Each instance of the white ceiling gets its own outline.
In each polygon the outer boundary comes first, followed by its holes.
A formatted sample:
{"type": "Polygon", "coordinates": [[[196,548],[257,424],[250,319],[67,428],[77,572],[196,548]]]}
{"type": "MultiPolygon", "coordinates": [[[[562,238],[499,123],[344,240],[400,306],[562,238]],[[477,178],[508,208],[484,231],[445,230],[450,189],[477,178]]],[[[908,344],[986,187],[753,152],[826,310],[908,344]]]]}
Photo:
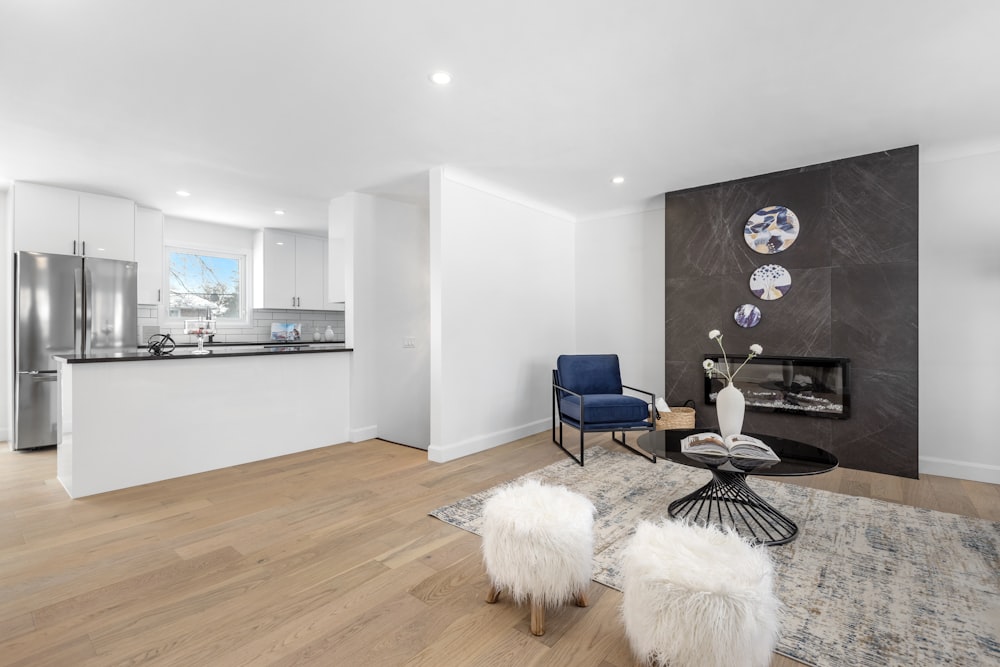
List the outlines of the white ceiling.
{"type": "Polygon", "coordinates": [[[1000,150],[1000,3],[993,0],[714,0],[375,0],[350,2],[326,0],[0,0],[0,179],[33,181],[125,196],[177,216],[246,226],[325,230],[327,201],[352,190],[426,202],[428,168],[445,164],[551,210],[580,220],[644,207],[664,192],[918,143],[925,160],[1000,150]],[[426,77],[439,68],[454,73],[451,87],[435,87],[426,77]],[[609,181],[619,173],[628,179],[618,187],[609,181]]]}

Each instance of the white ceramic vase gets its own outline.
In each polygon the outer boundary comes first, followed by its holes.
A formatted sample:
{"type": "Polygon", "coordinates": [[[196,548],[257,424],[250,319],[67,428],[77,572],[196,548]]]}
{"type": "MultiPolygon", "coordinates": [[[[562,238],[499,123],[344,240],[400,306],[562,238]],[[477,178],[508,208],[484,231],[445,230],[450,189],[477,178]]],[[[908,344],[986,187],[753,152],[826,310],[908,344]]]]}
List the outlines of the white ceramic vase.
{"type": "Polygon", "coordinates": [[[722,437],[741,433],[745,409],[745,400],[741,391],[729,383],[717,395],[716,404],[719,427],[722,437]]]}

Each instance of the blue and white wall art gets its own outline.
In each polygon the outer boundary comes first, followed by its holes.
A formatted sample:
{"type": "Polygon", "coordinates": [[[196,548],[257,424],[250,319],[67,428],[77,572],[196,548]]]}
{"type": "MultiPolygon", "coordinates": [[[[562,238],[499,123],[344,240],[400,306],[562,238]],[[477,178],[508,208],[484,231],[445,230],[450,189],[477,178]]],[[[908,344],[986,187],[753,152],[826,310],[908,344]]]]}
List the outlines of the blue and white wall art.
{"type": "Polygon", "coordinates": [[[749,285],[751,292],[760,299],[767,301],[780,299],[788,292],[791,286],[791,276],[785,268],[776,264],[767,264],[756,269],[750,276],[749,285]]]}
{"type": "Polygon", "coordinates": [[[734,319],[739,326],[745,328],[751,328],[759,324],[761,317],[761,312],[757,306],[750,304],[742,304],[734,313],[734,319]]]}
{"type": "Polygon", "coordinates": [[[775,205],[760,209],[749,218],[744,228],[744,237],[747,244],[756,252],[762,254],[773,254],[781,252],[789,248],[795,241],[799,232],[799,221],[795,213],[789,208],[779,205],[775,205]]]}

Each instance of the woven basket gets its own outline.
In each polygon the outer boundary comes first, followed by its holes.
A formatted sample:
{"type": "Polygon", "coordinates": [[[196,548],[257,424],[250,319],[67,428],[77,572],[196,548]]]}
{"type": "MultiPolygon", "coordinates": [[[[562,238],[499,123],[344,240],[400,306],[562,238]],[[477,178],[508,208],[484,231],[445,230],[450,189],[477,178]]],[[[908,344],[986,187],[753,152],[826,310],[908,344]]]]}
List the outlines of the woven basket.
{"type": "MultiPolygon", "coordinates": [[[[670,412],[660,412],[659,417],[656,421],[656,430],[679,429],[691,429],[695,428],[695,419],[696,413],[694,407],[671,407],[670,412]]],[[[693,401],[689,401],[686,403],[693,403],[693,401]]]]}

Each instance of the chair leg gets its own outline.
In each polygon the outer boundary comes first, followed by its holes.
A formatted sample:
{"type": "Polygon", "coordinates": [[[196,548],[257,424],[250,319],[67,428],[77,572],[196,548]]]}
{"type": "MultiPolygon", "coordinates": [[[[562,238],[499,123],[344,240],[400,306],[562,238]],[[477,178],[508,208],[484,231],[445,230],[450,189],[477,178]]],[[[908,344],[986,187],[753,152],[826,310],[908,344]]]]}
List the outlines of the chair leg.
{"type": "Polygon", "coordinates": [[[655,454],[652,454],[640,448],[634,447],[625,441],[627,437],[625,430],[621,432],[622,439],[618,439],[616,436],[616,432],[612,432],[612,437],[613,441],[624,446],[626,448],[635,453],[640,455],[654,463],[657,461],[655,454]]]}
{"type": "Polygon", "coordinates": [[[540,636],[544,635],[545,627],[545,610],[544,605],[532,598],[531,603],[531,619],[530,623],[531,633],[536,636],[540,636]]]}
{"type": "Polygon", "coordinates": [[[493,604],[497,602],[499,598],[501,593],[501,589],[497,586],[495,584],[491,584],[490,588],[486,597],[485,600],[488,604],[493,604]]]}
{"type": "Polygon", "coordinates": [[[552,438],[553,442],[576,462],[583,467],[583,433],[581,430],[581,447],[580,445],[581,454],[579,458],[565,447],[563,443],[563,424],[560,420],[559,425],[559,439],[557,440],[555,436],[556,430],[553,424],[553,436],[552,438]]]}
{"type": "Polygon", "coordinates": [[[581,607],[587,607],[589,603],[588,600],[587,593],[584,589],[575,594],[574,598],[576,606],[581,607]]]}

